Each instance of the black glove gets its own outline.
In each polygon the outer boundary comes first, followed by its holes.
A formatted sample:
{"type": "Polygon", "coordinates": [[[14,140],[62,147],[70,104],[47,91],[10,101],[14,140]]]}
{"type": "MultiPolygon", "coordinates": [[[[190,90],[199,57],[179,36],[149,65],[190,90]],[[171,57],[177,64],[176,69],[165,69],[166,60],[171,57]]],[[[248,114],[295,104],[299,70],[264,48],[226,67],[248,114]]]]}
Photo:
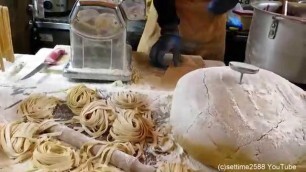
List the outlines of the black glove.
{"type": "Polygon", "coordinates": [[[209,3],[208,10],[211,12],[218,15],[219,14],[223,14],[232,9],[236,6],[239,1],[240,0],[213,0],[209,3]]]}
{"type": "Polygon", "coordinates": [[[165,69],[169,66],[165,61],[164,57],[166,53],[173,53],[173,60],[174,66],[178,66],[179,62],[182,62],[181,58],[180,49],[181,39],[179,35],[177,27],[175,29],[167,28],[162,28],[161,35],[159,39],[153,46],[151,49],[150,55],[149,55],[151,63],[153,66],[165,69]]]}

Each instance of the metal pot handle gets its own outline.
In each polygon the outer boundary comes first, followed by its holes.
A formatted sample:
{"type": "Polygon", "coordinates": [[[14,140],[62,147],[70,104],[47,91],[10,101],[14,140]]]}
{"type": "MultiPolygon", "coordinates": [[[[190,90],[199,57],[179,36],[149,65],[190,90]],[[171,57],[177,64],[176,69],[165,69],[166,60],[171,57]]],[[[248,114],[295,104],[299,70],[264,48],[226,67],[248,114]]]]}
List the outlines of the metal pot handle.
{"type": "Polygon", "coordinates": [[[273,22],[272,20],[272,24],[271,24],[269,33],[268,38],[273,39],[275,39],[277,33],[279,22],[280,22],[286,19],[295,21],[300,22],[303,24],[306,24],[306,20],[300,18],[289,16],[284,16],[286,17],[281,16],[277,15],[279,16],[272,16],[273,22]]]}
{"type": "Polygon", "coordinates": [[[280,21],[284,20],[284,18],[280,16],[272,16],[272,21],[273,19],[271,26],[270,25],[270,30],[268,36],[269,39],[275,39],[278,28],[279,22],[280,21]]]}

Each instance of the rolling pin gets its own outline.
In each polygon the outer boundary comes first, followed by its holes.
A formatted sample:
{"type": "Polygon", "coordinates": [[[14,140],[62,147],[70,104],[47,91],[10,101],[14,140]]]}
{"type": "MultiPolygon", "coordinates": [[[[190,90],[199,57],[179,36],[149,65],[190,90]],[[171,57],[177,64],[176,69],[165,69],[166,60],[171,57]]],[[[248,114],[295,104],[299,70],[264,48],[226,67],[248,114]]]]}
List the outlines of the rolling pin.
{"type": "MultiPolygon", "coordinates": [[[[138,161],[138,159],[121,151],[117,150],[115,150],[111,157],[110,163],[116,167],[117,167],[127,172],[156,172],[155,168],[151,166],[145,165],[138,161]]],[[[64,125],[59,124],[51,127],[46,131],[49,132],[59,132],[63,133],[59,136],[57,136],[58,139],[77,148],[80,148],[86,143],[90,142],[94,142],[98,141],[94,139],[80,133],[64,125]]],[[[92,152],[95,156],[99,151],[103,145],[97,145],[93,147],[92,152]]]]}

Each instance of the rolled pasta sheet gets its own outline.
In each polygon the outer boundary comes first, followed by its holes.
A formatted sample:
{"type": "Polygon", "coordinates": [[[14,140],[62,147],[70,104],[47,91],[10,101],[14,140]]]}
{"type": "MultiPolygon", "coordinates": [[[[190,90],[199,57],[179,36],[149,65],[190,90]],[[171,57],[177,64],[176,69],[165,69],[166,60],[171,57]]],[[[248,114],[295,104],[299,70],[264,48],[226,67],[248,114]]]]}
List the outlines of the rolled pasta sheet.
{"type": "Polygon", "coordinates": [[[80,157],[78,153],[70,147],[65,145],[61,142],[54,140],[48,139],[44,139],[46,140],[40,140],[33,153],[32,161],[35,169],[43,171],[54,171],[58,172],[67,171],[75,168],[79,166],[80,162],[80,157]]]}
{"type": "Polygon", "coordinates": [[[133,92],[118,92],[116,93],[115,93],[111,96],[110,101],[114,106],[123,109],[134,109],[145,110],[148,108],[147,105],[147,101],[145,95],[133,92]]]}
{"type": "Polygon", "coordinates": [[[107,105],[106,101],[102,100],[97,100],[85,106],[81,113],[79,117],[78,116],[79,121],[86,133],[93,137],[99,137],[108,131],[110,125],[112,124],[116,117],[116,114],[114,110],[111,106],[107,105]]]}
{"type": "Polygon", "coordinates": [[[111,129],[110,130],[110,137],[116,141],[126,142],[137,143],[141,143],[145,141],[145,139],[149,137],[152,138],[156,139],[156,135],[154,131],[154,126],[153,122],[148,120],[147,118],[143,118],[143,117],[133,110],[121,110],[114,122],[111,129]]]}
{"type": "Polygon", "coordinates": [[[156,172],[192,172],[194,171],[190,169],[186,166],[182,164],[178,163],[165,163],[163,164],[158,168],[156,172]]]}
{"type": "Polygon", "coordinates": [[[22,162],[30,158],[34,149],[38,135],[39,125],[35,123],[25,123],[18,121],[17,121],[5,125],[0,127],[0,146],[6,155],[17,163],[22,162]]]}
{"type": "Polygon", "coordinates": [[[82,84],[74,87],[69,90],[67,97],[67,104],[68,106],[72,111],[75,115],[79,115],[84,107],[85,106],[90,103],[96,100],[97,96],[95,91],[89,88],[82,84]]]}
{"type": "Polygon", "coordinates": [[[28,121],[35,122],[40,122],[46,119],[50,119],[53,118],[53,113],[56,107],[60,102],[60,100],[54,97],[49,97],[45,95],[41,94],[35,94],[30,96],[26,99],[21,102],[18,108],[17,112],[27,119],[28,121]]]}

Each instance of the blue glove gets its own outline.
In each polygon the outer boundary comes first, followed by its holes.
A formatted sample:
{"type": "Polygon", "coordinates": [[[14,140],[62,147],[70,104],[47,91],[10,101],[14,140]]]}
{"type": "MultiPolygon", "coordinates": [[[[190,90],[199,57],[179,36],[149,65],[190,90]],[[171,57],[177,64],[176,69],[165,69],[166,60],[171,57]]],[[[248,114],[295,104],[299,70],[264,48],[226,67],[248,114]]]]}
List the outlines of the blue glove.
{"type": "Polygon", "coordinates": [[[212,0],[209,4],[208,6],[208,10],[213,13],[217,15],[226,13],[228,11],[234,8],[239,1],[240,0],[212,0]]]}
{"type": "Polygon", "coordinates": [[[161,35],[159,39],[153,46],[151,49],[150,54],[150,60],[152,65],[160,68],[165,69],[169,66],[165,62],[165,61],[164,57],[166,53],[173,53],[173,60],[174,66],[178,66],[178,65],[181,61],[180,47],[181,43],[181,39],[178,33],[178,31],[174,31],[170,29],[166,29],[162,28],[161,35]]]}
{"type": "Polygon", "coordinates": [[[243,26],[239,17],[235,16],[230,16],[228,19],[227,24],[227,28],[233,28],[231,27],[236,28],[238,29],[241,30],[243,29],[243,26]]]}

